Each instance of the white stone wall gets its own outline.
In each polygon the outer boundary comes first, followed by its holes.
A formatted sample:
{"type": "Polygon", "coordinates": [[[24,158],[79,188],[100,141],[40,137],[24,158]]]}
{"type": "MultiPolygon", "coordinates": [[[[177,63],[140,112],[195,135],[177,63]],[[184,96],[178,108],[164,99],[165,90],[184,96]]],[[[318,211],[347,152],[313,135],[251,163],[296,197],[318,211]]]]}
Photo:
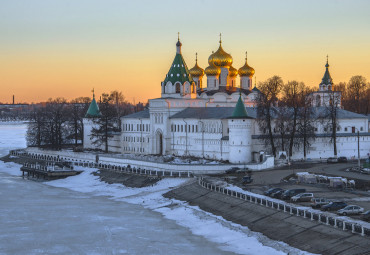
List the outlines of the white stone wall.
{"type": "Polygon", "coordinates": [[[149,119],[130,119],[122,118],[121,147],[121,153],[147,154],[151,154],[150,146],[150,132],[151,128],[149,119]]]}

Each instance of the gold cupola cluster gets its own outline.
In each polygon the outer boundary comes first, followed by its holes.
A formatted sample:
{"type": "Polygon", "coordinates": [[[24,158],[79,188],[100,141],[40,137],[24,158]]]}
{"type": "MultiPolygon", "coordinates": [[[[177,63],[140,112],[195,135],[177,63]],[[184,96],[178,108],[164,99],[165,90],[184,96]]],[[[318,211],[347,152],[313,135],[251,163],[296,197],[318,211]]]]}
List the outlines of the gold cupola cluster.
{"type": "Polygon", "coordinates": [[[193,68],[190,69],[189,72],[190,73],[192,77],[203,77],[204,75],[204,70],[200,67],[199,66],[197,62],[197,52],[196,54],[196,62],[193,68]]]}
{"type": "Polygon", "coordinates": [[[241,77],[251,77],[255,74],[255,70],[250,66],[248,65],[247,60],[247,55],[245,59],[245,64],[241,68],[237,69],[232,66],[233,60],[232,56],[228,53],[223,50],[222,46],[221,33],[220,35],[219,47],[216,52],[212,52],[208,59],[209,66],[203,70],[198,64],[197,59],[197,53],[196,56],[196,62],[193,68],[192,67],[189,71],[192,77],[197,77],[202,78],[205,74],[208,76],[217,76],[221,74],[221,68],[228,68],[228,76],[232,78],[236,77],[238,75],[241,77]]]}
{"type": "Polygon", "coordinates": [[[240,76],[245,76],[252,77],[254,75],[255,71],[253,68],[248,65],[247,60],[247,51],[246,53],[245,64],[240,68],[238,72],[240,76]]]}

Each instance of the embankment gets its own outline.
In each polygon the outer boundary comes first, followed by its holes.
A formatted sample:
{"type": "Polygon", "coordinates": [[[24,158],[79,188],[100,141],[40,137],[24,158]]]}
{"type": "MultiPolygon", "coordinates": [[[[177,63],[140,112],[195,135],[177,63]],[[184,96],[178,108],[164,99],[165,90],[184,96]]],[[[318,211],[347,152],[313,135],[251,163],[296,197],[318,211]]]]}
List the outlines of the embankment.
{"type": "Polygon", "coordinates": [[[269,208],[218,193],[203,188],[194,182],[172,190],[163,196],[189,202],[189,204],[199,206],[201,209],[223,217],[227,220],[249,227],[253,231],[259,232],[272,239],[284,242],[294,247],[314,253],[325,254],[370,254],[370,239],[359,235],[355,235],[348,231],[343,231],[323,224],[298,217],[269,208]]]}

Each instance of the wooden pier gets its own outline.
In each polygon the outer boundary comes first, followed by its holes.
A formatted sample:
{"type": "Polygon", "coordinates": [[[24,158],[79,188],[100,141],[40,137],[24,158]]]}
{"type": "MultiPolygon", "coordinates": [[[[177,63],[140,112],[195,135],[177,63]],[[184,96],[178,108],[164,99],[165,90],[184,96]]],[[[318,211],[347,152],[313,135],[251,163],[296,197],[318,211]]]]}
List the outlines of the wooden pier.
{"type": "Polygon", "coordinates": [[[82,171],[73,170],[72,168],[64,167],[59,167],[55,165],[45,165],[35,164],[25,163],[20,169],[21,172],[22,170],[22,177],[26,176],[29,177],[38,178],[36,179],[42,178],[46,180],[65,178],[70,176],[74,176],[80,174],[82,171]]]}

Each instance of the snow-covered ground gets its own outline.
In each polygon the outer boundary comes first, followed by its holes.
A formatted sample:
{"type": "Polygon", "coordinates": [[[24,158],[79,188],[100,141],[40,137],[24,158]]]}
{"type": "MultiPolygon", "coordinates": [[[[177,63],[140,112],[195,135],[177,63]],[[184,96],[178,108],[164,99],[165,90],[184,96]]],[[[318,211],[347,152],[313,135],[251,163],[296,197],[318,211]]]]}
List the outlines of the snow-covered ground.
{"type": "MultiPolygon", "coordinates": [[[[85,169],[80,167],[84,172],[77,176],[41,183],[36,183],[18,178],[17,181],[22,181],[22,185],[33,186],[38,190],[38,196],[47,196],[51,188],[56,197],[60,191],[60,197],[62,201],[65,195],[64,190],[81,193],[92,203],[96,203],[96,198],[100,198],[104,210],[108,209],[117,210],[128,203],[143,208],[135,212],[138,218],[148,210],[161,214],[167,221],[176,222],[178,230],[187,229],[193,234],[189,236],[182,236],[185,240],[177,240],[176,231],[173,235],[173,226],[169,223],[162,223],[169,228],[165,228],[158,232],[158,226],[151,221],[142,223],[147,225],[148,231],[156,232],[154,236],[146,234],[145,238],[152,238],[154,243],[159,241],[162,234],[164,239],[171,235],[174,240],[168,242],[169,248],[173,245],[172,249],[177,253],[178,243],[187,247],[194,245],[192,254],[226,254],[230,252],[238,254],[310,254],[289,246],[284,243],[272,240],[259,233],[253,232],[246,227],[227,221],[221,217],[205,212],[195,206],[191,206],[185,202],[165,198],[161,195],[177,186],[184,184],[189,179],[163,179],[152,187],[138,188],[130,188],[117,184],[107,184],[100,181],[98,177],[91,174],[95,169],[85,169]],[[106,199],[116,202],[115,207],[107,204],[106,199]],[[195,238],[207,240],[198,244],[195,238]],[[186,240],[193,240],[189,244],[186,240]]],[[[0,154],[9,149],[24,147],[24,126],[20,129],[15,127],[10,129],[0,125],[0,140],[5,139],[0,145],[0,154]],[[23,133],[23,138],[20,137],[23,133]]],[[[142,253],[137,247],[135,251],[124,249],[115,249],[120,243],[113,243],[109,245],[102,243],[103,251],[98,250],[89,250],[89,253],[105,254],[142,253]],[[108,247],[113,247],[110,251],[108,247]]],[[[20,172],[17,164],[0,162],[0,172],[7,174],[19,176],[20,172]]],[[[96,209],[89,206],[92,211],[74,212],[79,215],[83,215],[83,219],[75,218],[75,225],[83,224],[89,217],[96,222],[95,217],[96,209]]],[[[64,247],[56,247],[57,251],[73,252],[80,253],[79,249],[73,250],[73,244],[68,244],[68,250],[64,247]]],[[[128,236],[132,236],[132,231],[139,231],[136,229],[119,230],[116,235],[124,233],[128,236]]],[[[59,211],[55,213],[55,209],[44,204],[46,211],[59,216],[59,211]]],[[[119,227],[125,224],[125,218],[120,219],[112,223],[119,227]]],[[[9,238],[8,229],[6,233],[0,230],[0,235],[4,241],[9,238]]],[[[14,238],[23,231],[21,225],[18,229],[11,229],[14,233],[14,238]]],[[[108,244],[116,237],[110,233],[107,240],[108,244]]],[[[153,245],[157,249],[163,249],[163,254],[168,252],[164,247],[153,245]]],[[[45,234],[49,235],[48,231],[54,231],[48,222],[48,226],[45,234]]],[[[4,212],[0,220],[7,224],[4,212]]],[[[76,203],[75,193],[71,200],[71,204],[76,203]]],[[[4,193],[5,182],[0,189],[0,193],[4,193]]],[[[157,250],[153,250],[152,254],[162,254],[157,250]]],[[[189,253],[189,249],[184,248],[183,254],[189,253]]],[[[121,211],[122,216],[126,217],[126,211],[121,211]]],[[[66,202],[66,214],[68,214],[68,202],[66,202]]],[[[21,212],[24,208],[12,208],[21,212]]],[[[72,240],[75,240],[69,236],[74,234],[72,230],[68,237],[72,240]]],[[[70,228],[76,227],[69,221],[70,228]]],[[[144,244],[149,245],[148,241],[143,240],[144,244]]],[[[135,236],[141,237],[143,234],[139,233],[135,236]]],[[[126,236],[122,236],[121,240],[126,240],[126,236]]],[[[78,210],[75,205],[71,210],[78,210]]],[[[81,210],[85,208],[81,203],[81,210]]],[[[151,213],[147,217],[154,217],[151,213]]],[[[0,253],[7,253],[0,249],[0,253]]],[[[35,227],[36,232],[40,227],[35,227]]],[[[99,207],[99,203],[93,205],[99,207]]],[[[37,237],[41,233],[35,233],[37,237]]],[[[91,233],[93,239],[95,233],[91,233]]],[[[36,251],[32,254],[40,254],[36,251]]],[[[113,217],[118,217],[115,213],[113,217]]],[[[100,218],[105,217],[101,214],[100,218]]],[[[132,217],[131,221],[136,220],[132,217]]],[[[46,224],[41,221],[40,224],[46,224]]]]}

